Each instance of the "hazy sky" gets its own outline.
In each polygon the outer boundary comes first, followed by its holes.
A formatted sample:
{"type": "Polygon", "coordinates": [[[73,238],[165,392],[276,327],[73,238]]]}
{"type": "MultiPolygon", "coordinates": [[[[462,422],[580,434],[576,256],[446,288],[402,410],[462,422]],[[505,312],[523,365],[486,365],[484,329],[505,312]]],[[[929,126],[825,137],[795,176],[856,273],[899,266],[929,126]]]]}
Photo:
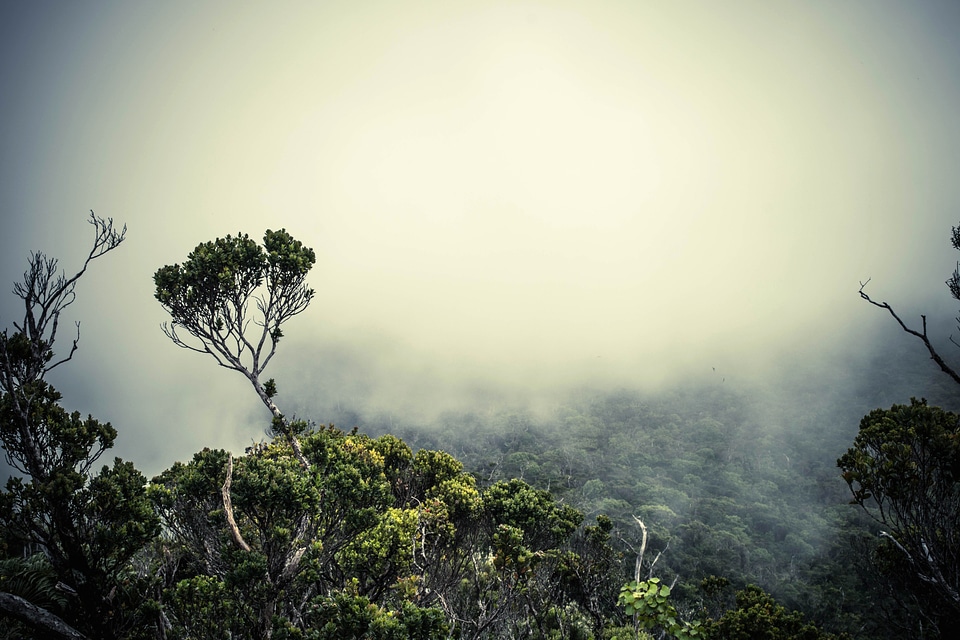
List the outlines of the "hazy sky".
{"type": "MultiPolygon", "coordinates": [[[[569,384],[642,386],[719,368],[734,380],[805,355],[829,354],[840,340],[868,333],[888,320],[856,297],[858,281],[872,276],[871,292],[918,314],[912,305],[938,295],[956,257],[946,238],[960,218],[960,4],[953,2],[611,2],[0,2],[0,274],[10,284],[21,274],[30,250],[44,250],[74,269],[89,245],[88,209],[128,225],[128,241],[85,276],[68,319],[84,322],[80,352],[54,379],[69,406],[111,421],[121,431],[116,451],[152,474],[208,445],[238,450],[260,436],[269,416],[242,378],[169,343],[158,328],[165,315],[153,298],[152,272],[216,236],[284,227],[317,251],[314,306],[291,324],[270,372],[280,384],[279,404],[304,411],[335,400],[404,405],[449,399],[466,389],[508,386],[518,393],[569,384]]],[[[0,298],[2,327],[18,316],[13,296],[0,298]]]]}

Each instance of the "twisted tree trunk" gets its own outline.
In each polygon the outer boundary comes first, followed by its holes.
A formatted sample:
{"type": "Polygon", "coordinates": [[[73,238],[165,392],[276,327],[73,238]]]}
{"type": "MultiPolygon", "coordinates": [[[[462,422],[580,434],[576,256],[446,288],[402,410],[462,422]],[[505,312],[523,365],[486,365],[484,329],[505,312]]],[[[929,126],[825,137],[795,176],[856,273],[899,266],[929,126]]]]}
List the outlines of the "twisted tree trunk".
{"type": "Polygon", "coordinates": [[[10,593],[0,592],[0,611],[38,630],[42,630],[46,634],[60,640],[89,640],[86,636],[73,628],[57,616],[42,608],[20,597],[10,593]]]}

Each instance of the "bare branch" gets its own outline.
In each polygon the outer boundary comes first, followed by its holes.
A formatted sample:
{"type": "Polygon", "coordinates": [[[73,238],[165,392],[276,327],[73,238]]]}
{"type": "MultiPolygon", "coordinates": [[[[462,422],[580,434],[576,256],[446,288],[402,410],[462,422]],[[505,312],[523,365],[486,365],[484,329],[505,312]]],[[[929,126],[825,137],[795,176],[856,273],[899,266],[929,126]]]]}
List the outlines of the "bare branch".
{"type": "Polygon", "coordinates": [[[640,582],[640,575],[643,556],[645,552],[647,541],[647,528],[641,519],[635,515],[633,517],[641,529],[642,533],[642,538],[640,550],[637,556],[635,570],[635,582],[640,582]]]}
{"type": "Polygon", "coordinates": [[[233,459],[232,454],[229,454],[225,481],[222,487],[221,491],[225,514],[233,539],[240,548],[245,551],[251,551],[251,547],[246,542],[243,538],[235,519],[230,494],[230,489],[232,481],[233,465],[233,459]]]}
{"type": "Polygon", "coordinates": [[[908,327],[887,302],[878,302],[872,299],[864,290],[870,279],[860,283],[859,293],[861,298],[873,305],[888,311],[906,333],[915,336],[921,340],[929,352],[930,356],[943,372],[950,376],[956,383],[960,384],[960,375],[944,361],[930,341],[927,335],[927,323],[925,315],[921,315],[922,323],[922,331],[917,331],[908,327]]]}
{"type": "MultiPolygon", "coordinates": [[[[45,369],[45,373],[66,362],[70,361],[77,350],[80,337],[80,321],[75,321],[76,329],[76,337],[73,339],[71,348],[67,356],[51,365],[47,366],[45,369]]],[[[52,335],[56,330],[55,326],[51,334],[52,335]]]]}
{"type": "Polygon", "coordinates": [[[935,563],[930,562],[929,557],[925,568],[932,569],[936,575],[930,576],[925,573],[922,566],[917,562],[905,547],[890,534],[885,531],[880,531],[879,536],[887,539],[901,552],[902,552],[910,564],[915,569],[917,577],[922,581],[931,584],[945,592],[948,598],[955,602],[960,602],[960,594],[953,588],[949,585],[937,568],[935,563]]]}
{"type": "Polygon", "coordinates": [[[307,549],[306,545],[295,549],[286,559],[284,568],[280,578],[281,582],[289,582],[296,574],[301,560],[307,549]]]}
{"type": "Polygon", "coordinates": [[[69,279],[63,271],[58,271],[58,261],[40,252],[32,253],[22,282],[15,282],[13,292],[24,302],[24,315],[22,323],[13,323],[14,328],[29,340],[31,347],[31,363],[18,382],[23,384],[38,380],[52,369],[70,360],[77,349],[80,337],[80,326],[77,322],[77,332],[68,355],[52,364],[48,364],[53,356],[52,348],[55,342],[61,313],[74,302],[76,282],[83,276],[91,262],[119,246],[125,238],[126,226],[118,232],[114,227],[113,220],[100,218],[91,211],[89,223],[95,227],[94,242],[80,269],[69,279]]]}

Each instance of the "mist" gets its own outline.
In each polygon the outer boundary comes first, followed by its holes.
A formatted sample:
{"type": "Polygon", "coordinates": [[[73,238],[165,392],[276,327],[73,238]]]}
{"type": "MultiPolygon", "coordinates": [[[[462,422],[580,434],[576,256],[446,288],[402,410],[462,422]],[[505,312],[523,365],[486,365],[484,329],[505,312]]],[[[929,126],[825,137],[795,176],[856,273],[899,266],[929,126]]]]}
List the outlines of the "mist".
{"type": "MultiPolygon", "coordinates": [[[[947,317],[945,341],[955,307],[943,286],[958,257],[947,240],[957,221],[960,78],[957,8],[951,3],[818,3],[794,6],[742,1],[730,3],[623,4],[614,2],[262,4],[10,3],[0,8],[0,211],[0,269],[9,284],[18,278],[32,249],[58,257],[67,271],[78,268],[89,245],[88,209],[128,226],[128,240],[84,275],[60,340],[65,350],[71,321],[82,321],[80,349],[52,378],[68,407],[112,422],[120,433],[114,452],[152,475],[206,446],[238,450],[263,437],[270,417],[242,377],[171,344],[158,328],[165,314],[153,297],[152,274],[214,237],[283,227],[318,253],[309,281],[317,293],[313,306],[291,322],[267,375],[277,379],[282,410],[321,423],[395,415],[427,424],[443,412],[518,406],[546,412],[580,390],[642,389],[652,393],[681,383],[728,384],[788,397],[790,375],[824,383],[835,399],[875,374],[870,357],[914,340],[856,294],[861,282],[911,320],[947,317]]],[[[6,328],[21,316],[15,297],[0,297],[0,319],[6,328]]],[[[899,387],[876,398],[924,393],[899,387]]]]}

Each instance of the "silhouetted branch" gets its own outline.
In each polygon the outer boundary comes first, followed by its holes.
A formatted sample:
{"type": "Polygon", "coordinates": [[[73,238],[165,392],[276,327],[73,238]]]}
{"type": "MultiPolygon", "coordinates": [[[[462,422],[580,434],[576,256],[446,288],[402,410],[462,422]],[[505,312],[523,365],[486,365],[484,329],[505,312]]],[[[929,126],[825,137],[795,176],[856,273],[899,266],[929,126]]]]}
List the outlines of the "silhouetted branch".
{"type": "Polygon", "coordinates": [[[22,281],[14,284],[13,292],[24,302],[23,321],[12,323],[16,332],[0,331],[0,391],[5,393],[15,420],[6,426],[8,435],[4,448],[7,461],[16,469],[36,479],[45,477],[52,467],[42,453],[48,443],[44,441],[45,433],[37,428],[38,418],[34,413],[34,403],[43,393],[49,393],[47,385],[38,385],[49,371],[72,359],[80,339],[80,322],[76,323],[77,333],[66,356],[52,363],[61,313],[74,302],[76,285],[92,261],[114,249],[124,241],[126,228],[115,230],[112,219],[102,219],[91,210],[89,222],[95,229],[94,242],[80,269],[71,278],[59,269],[57,260],[39,252],[32,253],[22,281]]]}
{"type": "Polygon", "coordinates": [[[61,312],[74,302],[76,283],[83,275],[91,262],[119,246],[125,238],[126,226],[118,231],[114,227],[112,218],[102,219],[91,210],[89,223],[95,227],[95,237],[93,245],[79,271],[68,278],[63,270],[58,272],[58,261],[40,252],[32,253],[22,282],[15,283],[13,292],[24,301],[24,317],[21,324],[13,323],[14,328],[29,340],[32,350],[30,365],[23,373],[28,377],[20,380],[21,384],[37,380],[54,368],[70,360],[77,349],[80,337],[80,323],[76,322],[77,332],[67,356],[52,364],[48,364],[53,356],[52,348],[55,341],[61,312]]]}
{"type": "Polygon", "coordinates": [[[935,361],[942,371],[948,375],[958,384],[960,384],[960,375],[946,363],[931,343],[927,335],[927,323],[925,315],[921,315],[922,323],[922,332],[909,328],[888,303],[884,302],[877,302],[870,298],[868,294],[864,291],[865,286],[869,283],[870,279],[866,281],[860,283],[859,293],[862,298],[871,304],[880,308],[888,311],[906,333],[915,336],[921,340],[929,352],[931,359],[935,361]]]}
{"type": "Polygon", "coordinates": [[[926,562],[922,564],[917,562],[905,547],[890,534],[885,531],[880,531],[879,536],[887,539],[901,552],[902,552],[910,564],[915,570],[917,577],[924,582],[930,584],[944,592],[949,599],[955,602],[960,602],[960,594],[948,582],[943,576],[936,563],[930,555],[926,545],[922,545],[927,552],[926,562]],[[928,569],[933,575],[927,575],[928,569]]]}

